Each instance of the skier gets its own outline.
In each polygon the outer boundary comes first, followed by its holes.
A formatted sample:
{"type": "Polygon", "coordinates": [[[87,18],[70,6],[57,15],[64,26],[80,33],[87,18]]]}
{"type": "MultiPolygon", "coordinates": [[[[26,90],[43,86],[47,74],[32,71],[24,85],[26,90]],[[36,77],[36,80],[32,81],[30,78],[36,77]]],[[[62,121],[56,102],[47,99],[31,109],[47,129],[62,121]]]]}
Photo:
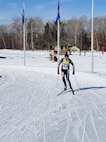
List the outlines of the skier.
{"type": "Polygon", "coordinates": [[[73,75],[75,74],[75,67],[74,64],[71,59],[69,58],[69,56],[67,52],[65,53],[65,56],[64,56],[65,57],[60,60],[59,64],[58,64],[58,74],[60,74],[59,70],[60,64],[63,64],[61,65],[61,75],[62,75],[62,79],[64,84],[64,90],[66,90],[67,89],[66,79],[67,79],[68,83],[69,83],[69,87],[70,87],[70,89],[73,91],[73,89],[71,85],[70,79],[69,79],[69,71],[70,71],[69,69],[70,69],[70,64],[73,66],[73,72],[72,73],[73,73],[73,75]],[[65,78],[67,78],[65,79],[65,78]]]}

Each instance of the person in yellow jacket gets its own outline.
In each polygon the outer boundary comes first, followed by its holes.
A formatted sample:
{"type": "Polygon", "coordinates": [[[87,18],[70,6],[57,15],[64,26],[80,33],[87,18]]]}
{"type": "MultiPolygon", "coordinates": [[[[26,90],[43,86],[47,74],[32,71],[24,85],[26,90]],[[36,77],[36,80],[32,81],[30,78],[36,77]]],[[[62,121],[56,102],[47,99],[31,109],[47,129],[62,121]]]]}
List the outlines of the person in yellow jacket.
{"type": "Polygon", "coordinates": [[[69,83],[69,86],[71,90],[73,91],[73,89],[71,85],[70,79],[69,79],[70,64],[72,65],[73,68],[73,72],[72,73],[74,75],[75,74],[75,67],[73,61],[69,58],[69,56],[67,52],[65,54],[64,58],[61,59],[58,65],[58,74],[60,74],[59,69],[60,68],[60,65],[61,65],[61,75],[62,75],[62,79],[64,84],[64,90],[66,90],[67,89],[66,79],[67,79],[68,83],[69,83]],[[65,79],[65,78],[67,78],[65,79]],[[62,65],[61,64],[62,64],[62,65]]]}

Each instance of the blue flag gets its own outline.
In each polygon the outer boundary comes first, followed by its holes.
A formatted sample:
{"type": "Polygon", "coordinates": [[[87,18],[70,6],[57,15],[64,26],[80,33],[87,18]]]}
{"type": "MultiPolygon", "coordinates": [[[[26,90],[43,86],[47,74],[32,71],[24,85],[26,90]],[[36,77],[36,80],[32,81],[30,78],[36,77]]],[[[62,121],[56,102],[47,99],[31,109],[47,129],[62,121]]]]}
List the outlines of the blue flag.
{"type": "Polygon", "coordinates": [[[57,22],[60,18],[60,1],[58,0],[58,4],[57,15],[56,20],[57,22]]]}
{"type": "Polygon", "coordinates": [[[22,25],[24,25],[25,19],[24,20],[25,16],[24,8],[23,7],[22,16],[22,25]]]}

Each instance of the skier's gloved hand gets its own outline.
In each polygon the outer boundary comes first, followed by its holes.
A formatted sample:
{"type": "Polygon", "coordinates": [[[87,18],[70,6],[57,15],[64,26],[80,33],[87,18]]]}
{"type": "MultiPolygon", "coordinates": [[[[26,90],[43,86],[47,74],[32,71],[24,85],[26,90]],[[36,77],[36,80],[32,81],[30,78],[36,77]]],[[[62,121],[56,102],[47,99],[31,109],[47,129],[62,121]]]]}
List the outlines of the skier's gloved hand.
{"type": "Polygon", "coordinates": [[[74,75],[75,74],[74,70],[72,74],[74,75]]]}
{"type": "Polygon", "coordinates": [[[58,68],[57,74],[61,74],[60,73],[58,68]]]}

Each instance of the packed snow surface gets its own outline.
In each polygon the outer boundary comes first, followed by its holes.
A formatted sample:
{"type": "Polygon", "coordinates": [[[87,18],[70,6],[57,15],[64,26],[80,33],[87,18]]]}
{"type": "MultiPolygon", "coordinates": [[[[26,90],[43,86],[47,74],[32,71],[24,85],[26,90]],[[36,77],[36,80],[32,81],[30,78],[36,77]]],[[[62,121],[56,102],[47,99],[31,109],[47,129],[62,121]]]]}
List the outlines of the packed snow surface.
{"type": "MultiPolygon", "coordinates": [[[[75,65],[76,70],[75,75],[72,75],[72,67],[70,73],[70,78],[73,88],[75,91],[75,95],[72,95],[72,92],[68,92],[57,96],[64,88],[61,76],[57,74],[57,67],[58,63],[50,60],[48,51],[26,51],[24,55],[24,51],[4,50],[0,50],[0,142],[106,142],[106,53],[102,54],[101,52],[94,52],[94,56],[93,73],[92,70],[92,56],[91,52],[87,52],[85,57],[83,53],[80,57],[79,53],[73,53],[69,56],[73,61],[75,65]]],[[[61,59],[64,56],[60,56],[61,59]]]]}

